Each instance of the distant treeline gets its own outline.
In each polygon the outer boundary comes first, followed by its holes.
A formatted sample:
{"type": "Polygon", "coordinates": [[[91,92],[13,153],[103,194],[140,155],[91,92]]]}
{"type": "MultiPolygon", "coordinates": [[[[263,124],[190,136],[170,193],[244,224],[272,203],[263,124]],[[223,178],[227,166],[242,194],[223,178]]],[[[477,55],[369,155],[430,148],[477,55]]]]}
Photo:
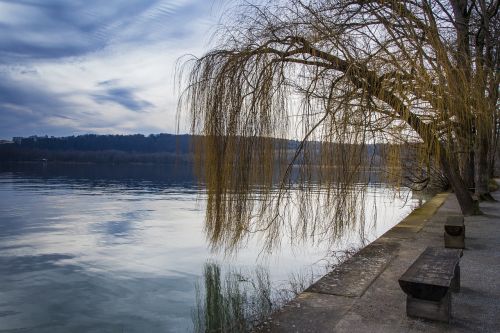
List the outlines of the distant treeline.
{"type": "Polygon", "coordinates": [[[127,135],[103,135],[88,134],[84,135],[63,137],[44,137],[34,136],[26,138],[14,138],[14,142],[17,147],[25,149],[54,150],[79,151],[106,151],[110,150],[126,152],[143,153],[189,153],[190,149],[191,139],[191,135],[153,134],[146,136],[141,134],[127,135]]]}
{"type": "Polygon", "coordinates": [[[192,136],[188,135],[154,134],[146,136],[140,134],[130,135],[100,135],[88,134],[79,136],[57,137],[43,137],[35,136],[24,138],[13,138],[13,143],[0,145],[0,161],[39,161],[43,160],[63,162],[119,163],[187,163],[191,161],[191,146],[192,136]]]}
{"type": "MultiPolygon", "coordinates": [[[[195,140],[203,140],[203,137],[188,135],[154,134],[146,136],[141,134],[129,135],[102,135],[88,134],[76,136],[60,137],[35,136],[24,138],[19,137],[13,138],[13,143],[6,143],[0,144],[0,162],[38,161],[90,163],[158,163],[168,164],[179,163],[191,163],[193,159],[192,147],[195,140]]],[[[293,156],[300,143],[294,140],[270,139],[264,139],[273,141],[277,148],[285,149],[289,157],[293,156]]],[[[366,145],[362,150],[366,157],[371,159],[376,164],[380,163],[379,153],[385,145],[366,145]]],[[[359,146],[354,145],[336,144],[330,143],[337,151],[341,152],[347,149],[354,149],[359,150],[359,146]]],[[[310,142],[305,150],[316,151],[321,145],[317,142],[310,142]]],[[[300,164],[302,158],[297,158],[295,163],[300,164]]]]}

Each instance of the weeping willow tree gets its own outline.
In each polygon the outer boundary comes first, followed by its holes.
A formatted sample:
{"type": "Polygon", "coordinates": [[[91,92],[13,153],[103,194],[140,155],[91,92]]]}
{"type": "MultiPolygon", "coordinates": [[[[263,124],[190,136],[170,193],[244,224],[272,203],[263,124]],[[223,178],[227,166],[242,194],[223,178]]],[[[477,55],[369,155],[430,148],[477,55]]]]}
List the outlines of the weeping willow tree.
{"type": "Polygon", "coordinates": [[[266,231],[268,247],[280,242],[280,230],[288,230],[295,240],[312,236],[331,239],[364,220],[363,199],[373,162],[368,143],[384,143],[377,155],[382,157],[384,173],[396,189],[401,185],[409,149],[414,150],[411,166],[424,175],[437,165],[452,185],[464,214],[474,214],[478,210],[469,190],[473,185],[480,196],[488,196],[489,160],[497,132],[499,67],[498,51],[499,1],[443,0],[394,1],[372,0],[329,0],[317,1],[283,0],[237,7],[231,10],[229,18],[215,34],[215,47],[203,56],[186,62],[180,75],[188,85],[180,100],[180,111],[190,114],[192,132],[199,135],[196,146],[198,171],[206,182],[208,199],[206,217],[206,228],[212,244],[233,247],[250,231],[266,231]],[[297,145],[284,139],[299,138],[297,145]],[[292,207],[298,207],[291,224],[292,207]]]}

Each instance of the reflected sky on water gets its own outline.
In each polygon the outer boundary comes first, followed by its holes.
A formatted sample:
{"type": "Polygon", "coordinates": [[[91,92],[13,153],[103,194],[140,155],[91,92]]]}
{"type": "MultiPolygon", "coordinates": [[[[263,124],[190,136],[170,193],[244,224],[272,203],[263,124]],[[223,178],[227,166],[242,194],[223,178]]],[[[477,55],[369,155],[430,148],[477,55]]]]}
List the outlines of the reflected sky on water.
{"type": "MultiPolygon", "coordinates": [[[[135,165],[124,166],[84,165],[61,165],[48,163],[0,166],[0,331],[21,329],[31,332],[182,332],[191,330],[193,308],[195,304],[195,284],[199,282],[205,262],[213,261],[250,270],[258,265],[268,269],[273,283],[278,285],[292,274],[314,270],[318,274],[323,273],[326,247],[307,244],[292,248],[284,241],[280,251],[269,255],[260,253],[259,234],[255,235],[238,254],[231,257],[210,253],[203,231],[204,201],[188,167],[178,167],[135,165]]],[[[419,204],[417,199],[397,199],[393,204],[391,192],[380,188],[369,192],[368,200],[377,200],[377,224],[371,229],[371,239],[381,234],[410,212],[412,206],[419,204]]],[[[340,241],[339,246],[354,246],[357,238],[354,232],[340,241]]]]}

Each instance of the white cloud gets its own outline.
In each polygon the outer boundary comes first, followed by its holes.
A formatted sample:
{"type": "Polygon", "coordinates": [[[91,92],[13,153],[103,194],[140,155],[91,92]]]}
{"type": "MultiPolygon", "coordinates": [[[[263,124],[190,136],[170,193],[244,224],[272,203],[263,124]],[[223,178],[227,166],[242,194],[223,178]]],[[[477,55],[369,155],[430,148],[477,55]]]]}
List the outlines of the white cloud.
{"type": "MultiPolygon", "coordinates": [[[[83,23],[74,24],[77,28],[63,31],[54,40],[38,31],[35,23],[31,28],[27,27],[22,19],[8,21],[14,25],[18,23],[27,34],[15,42],[26,46],[26,52],[0,65],[0,75],[16,84],[8,87],[18,98],[0,99],[0,115],[9,115],[9,127],[0,125],[0,137],[35,134],[64,135],[87,133],[132,133],[175,132],[177,127],[175,120],[177,97],[174,87],[174,71],[176,62],[184,53],[201,55],[208,42],[211,30],[218,18],[218,13],[210,10],[213,4],[205,0],[161,1],[142,0],[146,3],[136,15],[111,19],[119,11],[112,2],[99,3],[95,9],[86,8],[82,15],[87,16],[81,20],[95,27],[86,32],[82,27],[83,23]],[[79,33],[89,40],[102,40],[95,48],[76,40],[79,33]],[[66,52],[57,53],[52,47],[62,47],[66,44],[71,45],[75,54],[68,56],[66,52]],[[99,82],[109,81],[115,90],[105,90],[99,82]],[[99,15],[109,21],[99,25],[99,15]],[[37,128],[37,133],[27,133],[37,128]],[[31,123],[26,126],[28,117],[31,123]]],[[[0,9],[0,21],[6,20],[20,7],[0,2],[0,8],[12,7],[8,15],[0,9]]],[[[27,6],[29,17],[43,17],[39,8],[27,6]]],[[[16,53],[3,44],[7,38],[0,33],[0,52],[16,53]]],[[[62,17],[74,17],[75,14],[60,13],[62,17]]],[[[52,28],[57,22],[45,22],[52,28]]],[[[60,25],[65,27],[69,22],[60,25]]]]}

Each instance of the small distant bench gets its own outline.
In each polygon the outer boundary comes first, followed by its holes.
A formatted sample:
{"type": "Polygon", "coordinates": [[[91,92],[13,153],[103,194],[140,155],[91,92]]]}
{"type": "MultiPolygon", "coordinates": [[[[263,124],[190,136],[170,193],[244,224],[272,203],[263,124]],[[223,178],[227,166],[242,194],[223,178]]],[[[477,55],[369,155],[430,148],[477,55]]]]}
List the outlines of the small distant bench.
{"type": "Polygon", "coordinates": [[[464,216],[451,216],[447,218],[444,227],[444,239],[445,247],[448,248],[465,249],[465,233],[464,216]]]}
{"type": "Polygon", "coordinates": [[[407,299],[406,308],[408,316],[428,319],[440,321],[449,322],[451,313],[451,291],[459,291],[460,287],[460,270],[459,261],[463,251],[459,249],[452,249],[428,247],[421,254],[402,276],[398,280],[402,289],[407,295],[407,299]]]}

